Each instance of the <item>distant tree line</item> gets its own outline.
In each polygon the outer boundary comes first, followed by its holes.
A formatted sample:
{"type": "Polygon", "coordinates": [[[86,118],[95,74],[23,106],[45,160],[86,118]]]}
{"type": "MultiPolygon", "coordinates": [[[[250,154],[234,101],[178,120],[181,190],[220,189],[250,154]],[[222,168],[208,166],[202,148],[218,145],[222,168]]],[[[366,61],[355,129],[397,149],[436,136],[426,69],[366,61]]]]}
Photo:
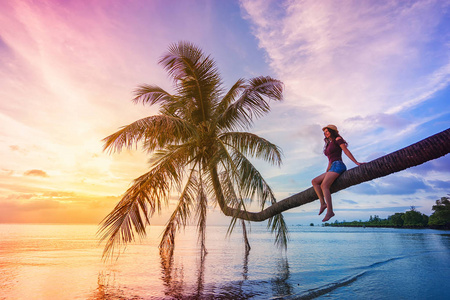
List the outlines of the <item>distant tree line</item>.
{"type": "Polygon", "coordinates": [[[433,213],[430,217],[417,211],[413,205],[410,210],[404,213],[396,213],[390,216],[386,219],[381,219],[378,215],[372,216],[371,215],[369,221],[360,221],[345,222],[347,221],[340,222],[336,221],[332,223],[325,223],[324,226],[343,227],[381,227],[404,228],[422,228],[445,229],[450,229],[450,197],[443,197],[439,200],[436,200],[436,204],[432,206],[433,213]]]}

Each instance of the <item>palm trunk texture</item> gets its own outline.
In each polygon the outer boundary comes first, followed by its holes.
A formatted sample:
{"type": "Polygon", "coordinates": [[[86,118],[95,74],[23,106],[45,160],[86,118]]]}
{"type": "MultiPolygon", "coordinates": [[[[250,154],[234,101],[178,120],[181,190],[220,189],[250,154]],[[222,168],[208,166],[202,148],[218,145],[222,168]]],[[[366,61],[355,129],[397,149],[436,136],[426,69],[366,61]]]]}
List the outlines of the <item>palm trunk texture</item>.
{"type": "MultiPolygon", "coordinates": [[[[389,175],[424,163],[431,160],[444,156],[450,152],[450,128],[439,133],[399,150],[344,172],[331,186],[331,194],[355,185],[389,175]]],[[[250,212],[228,207],[223,196],[217,174],[217,170],[212,170],[213,183],[216,193],[217,200],[222,211],[226,216],[233,216],[244,220],[260,222],[285,211],[314,201],[318,199],[313,187],[284,199],[259,212],[250,212]]]]}

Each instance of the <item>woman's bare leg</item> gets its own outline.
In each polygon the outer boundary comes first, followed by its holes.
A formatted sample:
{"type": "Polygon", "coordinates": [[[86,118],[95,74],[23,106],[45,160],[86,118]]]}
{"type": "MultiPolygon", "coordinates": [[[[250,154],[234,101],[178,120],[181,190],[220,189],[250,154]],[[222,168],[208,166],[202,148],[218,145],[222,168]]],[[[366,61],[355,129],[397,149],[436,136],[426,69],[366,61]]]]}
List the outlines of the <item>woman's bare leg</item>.
{"type": "Polygon", "coordinates": [[[331,196],[330,188],[333,182],[338,178],[340,174],[335,172],[326,172],[324,178],[320,186],[322,191],[325,202],[327,206],[327,213],[322,222],[326,222],[327,221],[335,215],[333,211],[332,201],[331,196]]]}
{"type": "Polygon", "coordinates": [[[323,212],[327,207],[327,205],[324,199],[324,196],[322,190],[321,185],[326,175],[326,173],[325,173],[318,176],[312,180],[312,184],[315,191],[319,199],[321,204],[319,212],[319,215],[323,213],[323,212]]]}

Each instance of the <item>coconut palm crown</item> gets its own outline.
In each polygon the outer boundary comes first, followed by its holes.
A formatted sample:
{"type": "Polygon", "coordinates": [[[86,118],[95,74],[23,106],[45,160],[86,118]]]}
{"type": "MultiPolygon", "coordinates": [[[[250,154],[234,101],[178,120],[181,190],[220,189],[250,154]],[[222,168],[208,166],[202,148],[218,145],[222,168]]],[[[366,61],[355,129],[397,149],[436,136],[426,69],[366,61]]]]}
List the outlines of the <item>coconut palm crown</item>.
{"type": "MultiPolygon", "coordinates": [[[[281,149],[266,139],[244,131],[251,127],[254,120],[268,113],[270,100],[282,101],[283,83],[270,77],[257,77],[249,80],[239,79],[227,92],[223,88],[221,78],[213,59],[205,55],[201,49],[188,42],[180,42],[170,46],[168,51],[159,61],[173,80],[175,93],[171,94],[156,85],[140,85],[135,92],[134,102],[159,106],[159,114],[137,120],[104,139],[104,149],[114,153],[140,143],[151,155],[149,171],[136,179],[113,210],[102,222],[100,230],[102,240],[107,240],[104,255],[110,255],[117,245],[125,244],[134,240],[136,236],[143,237],[153,215],[169,205],[169,196],[177,193],[178,201],[162,235],[160,251],[173,250],[176,232],[188,224],[192,217],[196,220],[200,242],[204,251],[207,208],[218,203],[222,210],[233,209],[246,212],[246,205],[257,199],[262,211],[265,206],[276,202],[273,192],[260,173],[247,157],[259,158],[275,165],[281,165],[281,149]]],[[[280,245],[287,245],[287,227],[281,214],[277,214],[269,219],[268,225],[275,234],[275,242],[280,245]]],[[[236,219],[233,215],[230,228],[234,226],[236,219]]]]}

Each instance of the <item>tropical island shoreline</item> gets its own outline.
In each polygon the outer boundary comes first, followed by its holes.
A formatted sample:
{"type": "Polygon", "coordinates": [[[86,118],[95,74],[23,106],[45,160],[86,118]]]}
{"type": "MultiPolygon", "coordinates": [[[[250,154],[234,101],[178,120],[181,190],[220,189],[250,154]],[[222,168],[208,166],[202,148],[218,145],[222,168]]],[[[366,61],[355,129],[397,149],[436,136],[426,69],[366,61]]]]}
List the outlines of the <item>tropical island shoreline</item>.
{"type": "Polygon", "coordinates": [[[405,229],[427,229],[446,230],[450,230],[450,226],[449,225],[445,226],[397,226],[389,225],[375,224],[371,224],[367,221],[356,221],[348,222],[342,221],[344,222],[325,223],[321,226],[328,227],[343,227],[374,228],[384,228],[405,229]]]}
{"type": "Polygon", "coordinates": [[[418,229],[422,228],[435,229],[439,229],[450,230],[450,197],[441,197],[441,200],[436,200],[436,204],[432,206],[433,213],[430,217],[417,211],[413,205],[410,210],[404,213],[396,213],[383,220],[378,215],[372,216],[371,215],[369,221],[354,221],[348,222],[344,221],[340,222],[336,220],[335,222],[322,224],[322,226],[341,227],[367,227],[390,228],[411,228],[418,229]]]}

